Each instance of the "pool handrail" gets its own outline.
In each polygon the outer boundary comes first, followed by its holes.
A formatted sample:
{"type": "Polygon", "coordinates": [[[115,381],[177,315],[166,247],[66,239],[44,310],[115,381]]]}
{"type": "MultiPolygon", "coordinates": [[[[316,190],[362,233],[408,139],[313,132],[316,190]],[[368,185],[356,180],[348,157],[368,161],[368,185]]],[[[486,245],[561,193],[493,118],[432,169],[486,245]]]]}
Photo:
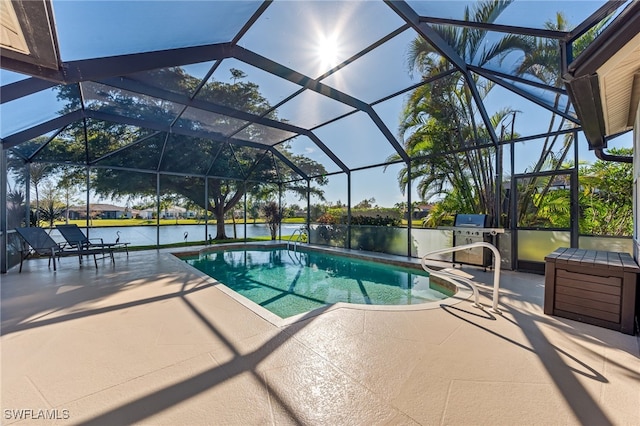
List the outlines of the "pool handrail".
{"type": "Polygon", "coordinates": [[[472,290],[474,298],[474,303],[471,305],[477,308],[482,309],[484,308],[479,299],[479,293],[477,288],[474,282],[466,278],[456,274],[452,273],[447,269],[438,270],[432,269],[427,266],[423,262],[422,266],[425,271],[429,273],[430,276],[434,276],[442,278],[447,280],[454,281],[461,281],[467,284],[472,290]]]}
{"type": "MultiPolygon", "coordinates": [[[[307,232],[306,227],[300,227],[299,229],[295,230],[291,236],[289,238],[287,242],[287,249],[290,250],[290,245],[293,244],[294,250],[295,251],[297,251],[297,242],[301,242],[303,235],[307,235],[308,236],[307,232]],[[294,237],[297,236],[297,240],[293,241],[293,237],[294,237]]],[[[307,240],[308,242],[308,238],[307,236],[307,240]]]]}
{"type": "Polygon", "coordinates": [[[472,281],[460,276],[446,272],[446,270],[433,270],[426,265],[426,262],[429,257],[438,254],[445,254],[477,247],[482,247],[490,249],[493,253],[493,264],[494,276],[493,285],[492,306],[491,311],[498,314],[502,314],[498,307],[499,299],[499,287],[501,256],[498,250],[493,244],[486,242],[476,242],[468,244],[461,245],[429,252],[422,256],[421,260],[421,264],[424,270],[434,275],[456,280],[460,280],[465,282],[470,285],[474,293],[475,300],[474,307],[483,308],[479,301],[478,290],[472,281]]]}

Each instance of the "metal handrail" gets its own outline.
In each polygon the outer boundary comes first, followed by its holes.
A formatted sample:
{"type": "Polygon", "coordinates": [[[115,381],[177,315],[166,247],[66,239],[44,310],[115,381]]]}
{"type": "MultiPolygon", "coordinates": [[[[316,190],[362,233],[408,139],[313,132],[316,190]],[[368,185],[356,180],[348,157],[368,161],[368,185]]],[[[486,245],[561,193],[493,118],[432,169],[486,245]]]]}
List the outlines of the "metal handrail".
{"type": "Polygon", "coordinates": [[[495,246],[487,242],[474,242],[476,243],[467,244],[433,251],[425,254],[421,259],[421,264],[424,270],[436,276],[463,281],[470,285],[474,293],[475,301],[474,306],[482,309],[482,305],[480,304],[478,291],[475,285],[472,281],[454,274],[441,270],[433,270],[426,265],[426,261],[428,257],[433,255],[450,253],[477,247],[482,247],[490,249],[494,253],[493,262],[494,275],[492,305],[491,311],[498,314],[502,312],[498,309],[499,295],[499,286],[501,257],[499,251],[495,246]]]}
{"type": "Polygon", "coordinates": [[[301,227],[293,232],[293,233],[289,238],[287,242],[287,249],[290,250],[290,246],[293,242],[294,251],[297,251],[297,242],[300,242],[303,236],[303,235],[307,235],[306,229],[305,227],[301,227]],[[297,240],[293,241],[293,237],[297,235],[298,236],[297,240]]]}

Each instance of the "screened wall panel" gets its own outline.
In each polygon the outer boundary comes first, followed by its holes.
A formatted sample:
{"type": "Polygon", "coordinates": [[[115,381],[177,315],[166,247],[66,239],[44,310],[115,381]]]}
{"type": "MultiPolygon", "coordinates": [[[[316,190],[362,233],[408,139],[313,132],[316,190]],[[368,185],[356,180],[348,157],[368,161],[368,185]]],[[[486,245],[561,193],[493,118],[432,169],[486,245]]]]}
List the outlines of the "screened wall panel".
{"type": "MultiPolygon", "coordinates": [[[[234,58],[229,58],[222,61],[209,81],[215,80],[224,83],[250,83],[255,85],[259,94],[263,97],[269,106],[274,107],[300,89],[299,85],[234,58]],[[231,70],[237,70],[241,72],[240,76],[234,78],[234,74],[231,70]]],[[[249,108],[250,104],[244,106],[235,104],[228,105],[236,108],[240,108],[242,111],[255,113],[263,109],[256,110],[249,108]]],[[[198,99],[202,98],[211,102],[217,102],[215,98],[207,97],[207,91],[198,95],[198,99]]],[[[259,108],[264,108],[262,103],[259,108]]]]}
{"type": "Polygon", "coordinates": [[[284,169],[280,169],[276,163],[274,158],[271,152],[266,152],[264,156],[260,157],[256,163],[252,168],[251,172],[248,176],[251,180],[263,182],[276,183],[281,181],[281,175],[286,174],[289,168],[284,169]]]}
{"type": "Polygon", "coordinates": [[[317,78],[338,64],[354,55],[387,34],[399,27],[404,23],[397,15],[390,13],[388,8],[382,2],[329,2],[274,2],[263,15],[241,39],[239,44],[244,47],[278,62],[311,78],[317,78]],[[270,33],[268,38],[263,36],[270,33]],[[377,24],[370,25],[371,21],[377,24]]]}
{"type": "Polygon", "coordinates": [[[370,119],[368,115],[362,112],[358,112],[342,119],[318,128],[314,132],[334,154],[338,156],[350,169],[376,164],[383,163],[397,156],[397,152],[382,132],[370,119]]]}
{"type": "Polygon", "coordinates": [[[118,115],[130,118],[141,119],[166,125],[170,124],[176,118],[183,108],[178,104],[146,95],[102,84],[89,82],[81,83],[83,96],[85,100],[85,107],[92,110],[118,115]]]}
{"type": "Polygon", "coordinates": [[[316,176],[341,171],[340,167],[314,142],[306,136],[299,136],[274,146],[274,148],[288,158],[308,176],[316,176]]]}
{"type": "Polygon", "coordinates": [[[214,61],[209,61],[185,66],[165,68],[131,74],[126,78],[142,85],[141,90],[145,90],[145,86],[153,87],[181,95],[186,96],[193,96],[199,85],[216,62],[214,61]]]}
{"type": "MultiPolygon", "coordinates": [[[[516,2],[505,8],[503,12],[495,18],[495,23],[515,26],[532,27],[542,29],[546,27],[546,23],[555,19],[557,13],[561,11],[567,20],[575,25],[597,10],[599,3],[587,1],[577,1],[565,3],[547,2],[524,2],[516,2]]],[[[450,2],[427,2],[420,0],[411,0],[407,2],[420,16],[455,19],[461,20],[465,18],[465,12],[467,8],[472,11],[477,2],[469,0],[450,2]]],[[[483,20],[476,18],[476,14],[470,13],[467,20],[474,22],[482,22],[483,20]]]]}
{"type": "Polygon", "coordinates": [[[15,160],[20,159],[25,160],[29,159],[40,150],[45,147],[48,142],[56,135],[62,130],[58,129],[59,130],[52,131],[37,137],[33,139],[18,145],[12,148],[9,152],[15,155],[15,160]]]}
{"type": "Polygon", "coordinates": [[[518,195],[516,199],[517,215],[517,226],[524,228],[549,229],[570,229],[572,224],[571,197],[571,179],[568,173],[541,176],[521,177],[516,180],[518,195]]]}
{"type": "Polygon", "coordinates": [[[515,172],[519,174],[524,173],[533,173],[543,171],[558,170],[566,168],[569,164],[574,164],[574,137],[572,133],[557,135],[514,143],[515,163],[515,172]]]}
{"type": "MultiPolygon", "coordinates": [[[[7,231],[17,227],[24,226],[29,223],[29,213],[28,204],[30,194],[27,193],[28,169],[22,165],[22,160],[9,153],[7,158],[9,179],[3,179],[2,184],[6,185],[7,197],[6,216],[7,214],[7,231]]],[[[15,247],[16,254],[19,250],[19,247],[15,247]]]]}
{"type": "Polygon", "coordinates": [[[68,86],[57,86],[50,89],[43,90],[8,102],[0,104],[0,114],[3,118],[0,121],[0,137],[4,138],[37,125],[75,111],[81,108],[80,101],[80,94],[76,85],[70,85],[68,86]]]}
{"type": "Polygon", "coordinates": [[[160,244],[167,244],[186,243],[207,240],[208,226],[206,230],[203,224],[183,224],[183,220],[194,217],[205,208],[205,187],[204,178],[178,176],[160,175],[160,202],[159,215],[161,223],[173,226],[166,226],[159,228],[160,244]]]}
{"type": "MultiPolygon", "coordinates": [[[[153,205],[157,204],[155,199],[157,184],[157,173],[147,173],[124,169],[102,168],[96,167],[90,169],[90,180],[89,203],[107,204],[123,206],[129,206],[131,216],[135,218],[137,216],[148,220],[152,219],[153,205]],[[130,195],[135,192],[135,196],[130,195]]],[[[86,205],[86,183],[84,175],[86,171],[80,167],[75,186],[80,193],[78,197],[79,203],[86,205]]],[[[150,221],[141,224],[154,226],[155,222],[150,221]]]]}
{"type": "Polygon", "coordinates": [[[139,169],[153,171],[158,170],[163,149],[168,136],[166,133],[157,132],[147,136],[143,137],[136,140],[116,151],[99,159],[95,164],[99,166],[113,166],[134,169],[139,169]]]}
{"type": "MultiPolygon", "coordinates": [[[[229,144],[223,144],[220,151],[212,158],[207,173],[208,176],[225,177],[241,180],[246,180],[256,167],[257,163],[266,155],[266,151],[254,148],[248,147],[237,146],[229,144]]],[[[267,166],[268,170],[272,170],[271,166],[267,166]]]]}
{"type": "Polygon", "coordinates": [[[199,175],[203,175],[207,173],[213,160],[224,145],[220,143],[200,138],[194,138],[182,135],[170,134],[163,150],[160,171],[199,175]]]}
{"type": "Polygon", "coordinates": [[[306,129],[311,129],[322,124],[348,113],[353,112],[355,108],[313,91],[309,90],[305,90],[300,94],[283,104],[278,109],[279,119],[284,120],[293,125],[306,129]]]}
{"type": "Polygon", "coordinates": [[[406,166],[402,164],[395,164],[384,167],[378,167],[356,171],[352,172],[352,209],[358,209],[360,204],[363,207],[379,207],[384,210],[377,212],[383,216],[388,216],[399,219],[403,219],[401,210],[407,207],[400,204],[406,203],[407,198],[404,184],[401,186],[398,179],[406,177],[406,166]]]}
{"type": "Polygon", "coordinates": [[[271,146],[295,136],[296,134],[291,132],[259,124],[252,124],[246,127],[245,127],[238,132],[233,134],[233,138],[251,142],[256,142],[262,144],[271,146]]]}
{"type": "Polygon", "coordinates": [[[260,5],[260,1],[226,2],[190,2],[187,8],[182,2],[163,2],[153,6],[153,13],[149,13],[148,3],[124,2],[117,9],[107,2],[99,2],[92,4],[63,2],[54,3],[54,10],[62,59],[68,61],[97,57],[130,54],[149,51],[193,46],[231,41],[237,33],[260,5]],[[148,31],[152,27],[159,31],[148,31]],[[87,38],[86,34],[95,34],[87,38]],[[140,24],[147,21],[147,25],[140,24]]]}
{"type": "Polygon", "coordinates": [[[40,149],[32,155],[33,161],[40,162],[61,162],[81,165],[86,163],[88,155],[84,138],[84,133],[82,121],[68,127],[40,149]]]}
{"type": "MultiPolygon", "coordinates": [[[[596,236],[631,237],[633,233],[633,165],[629,163],[623,163],[604,161],[597,158],[593,151],[580,150],[580,163],[578,172],[579,192],[578,203],[580,211],[579,218],[580,236],[596,236]]],[[[606,153],[617,155],[632,155],[632,149],[617,147],[612,143],[606,153]]],[[[581,239],[581,244],[597,243],[597,239],[581,239]]],[[[601,241],[600,246],[605,242],[601,241]]]]}
{"type": "MultiPolygon", "coordinates": [[[[125,148],[139,140],[143,140],[155,133],[150,130],[133,126],[97,120],[87,119],[81,123],[86,126],[86,132],[88,152],[87,158],[90,163],[99,160],[115,151],[125,148]]],[[[76,140],[85,138],[84,129],[77,128],[73,135],[76,140]]],[[[75,126],[70,126],[71,130],[75,126]]]]}
{"type": "Polygon", "coordinates": [[[209,134],[211,138],[222,140],[222,136],[229,136],[248,124],[246,121],[215,113],[201,109],[188,106],[176,121],[175,126],[192,132],[205,132],[209,134]]]}
{"type": "Polygon", "coordinates": [[[405,31],[353,62],[347,65],[336,72],[321,80],[324,83],[350,95],[363,100],[367,103],[371,103],[402,90],[419,81],[419,75],[412,75],[407,65],[407,56],[411,43],[419,36],[412,30],[405,31]],[[378,65],[384,63],[383,67],[378,65]]]}
{"type": "Polygon", "coordinates": [[[326,209],[321,208],[322,204],[329,206],[342,207],[346,208],[349,203],[348,195],[348,180],[347,175],[343,174],[329,175],[320,183],[312,181],[312,195],[311,200],[312,210],[311,220],[314,221],[323,214],[325,213],[326,209]]]}

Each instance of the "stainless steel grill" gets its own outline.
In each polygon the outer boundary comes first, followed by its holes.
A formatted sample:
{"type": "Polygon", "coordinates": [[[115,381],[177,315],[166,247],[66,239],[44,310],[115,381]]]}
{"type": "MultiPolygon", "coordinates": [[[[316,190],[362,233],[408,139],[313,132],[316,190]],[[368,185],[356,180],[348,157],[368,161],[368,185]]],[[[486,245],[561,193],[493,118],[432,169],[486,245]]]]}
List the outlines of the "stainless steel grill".
{"type": "MultiPolygon", "coordinates": [[[[490,217],[485,214],[457,214],[455,218],[453,230],[454,234],[453,241],[454,246],[469,244],[476,242],[492,242],[491,233],[493,232],[488,231],[490,224],[490,217]]],[[[492,254],[490,249],[479,247],[455,252],[453,253],[453,263],[467,264],[486,268],[492,265],[492,254]]]]}

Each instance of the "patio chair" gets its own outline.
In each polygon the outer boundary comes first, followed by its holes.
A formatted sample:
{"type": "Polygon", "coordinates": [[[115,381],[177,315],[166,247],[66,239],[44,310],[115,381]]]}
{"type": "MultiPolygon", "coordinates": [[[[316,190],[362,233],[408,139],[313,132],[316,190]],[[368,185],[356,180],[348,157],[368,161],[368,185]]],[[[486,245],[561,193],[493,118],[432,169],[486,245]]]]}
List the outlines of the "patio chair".
{"type": "Polygon", "coordinates": [[[78,256],[80,265],[82,263],[82,255],[93,255],[96,268],[98,267],[96,255],[104,252],[100,250],[83,248],[80,246],[73,248],[62,245],[54,241],[51,237],[43,228],[35,227],[27,227],[25,228],[19,227],[14,229],[20,236],[24,243],[20,253],[20,265],[19,272],[21,273],[24,260],[34,254],[49,257],[49,266],[53,263],[54,272],[57,270],[56,261],[56,257],[69,256],[78,256]]]}
{"type": "Polygon", "coordinates": [[[88,238],[76,224],[69,224],[67,225],[57,225],[56,228],[64,238],[69,246],[74,248],[79,247],[83,249],[88,249],[103,250],[103,254],[113,256],[113,250],[124,247],[127,251],[128,256],[128,243],[119,243],[119,236],[115,243],[105,243],[102,238],[88,238]]]}

